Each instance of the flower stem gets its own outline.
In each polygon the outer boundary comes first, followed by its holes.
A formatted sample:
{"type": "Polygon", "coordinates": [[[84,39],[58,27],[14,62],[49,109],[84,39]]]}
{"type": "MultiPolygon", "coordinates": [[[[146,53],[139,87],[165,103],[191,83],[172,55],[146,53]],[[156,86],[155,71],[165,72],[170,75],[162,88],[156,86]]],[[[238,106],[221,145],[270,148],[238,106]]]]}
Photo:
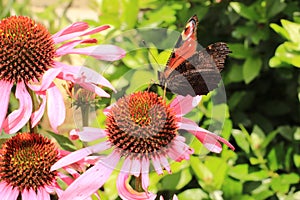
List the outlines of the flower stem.
{"type": "MultiPolygon", "coordinates": [[[[90,107],[89,103],[84,103],[86,104],[83,104],[80,106],[82,119],[82,125],[83,127],[87,127],[89,124],[89,117],[90,107]]],[[[88,146],[87,142],[83,142],[83,147],[87,147],[88,146]]]]}
{"type": "MultiPolygon", "coordinates": [[[[28,90],[32,100],[32,104],[33,106],[32,105],[33,111],[34,111],[38,109],[38,105],[37,98],[34,92],[35,91],[33,91],[29,88],[26,85],[27,89],[27,92],[28,90]]],[[[30,133],[38,133],[38,127],[37,125],[33,127],[32,126],[31,120],[29,120],[28,123],[28,128],[30,133]]]]}
{"type": "Polygon", "coordinates": [[[143,192],[144,191],[142,187],[142,180],[141,175],[138,177],[132,176],[134,177],[134,181],[135,185],[134,183],[134,189],[139,192],[143,192]]]}

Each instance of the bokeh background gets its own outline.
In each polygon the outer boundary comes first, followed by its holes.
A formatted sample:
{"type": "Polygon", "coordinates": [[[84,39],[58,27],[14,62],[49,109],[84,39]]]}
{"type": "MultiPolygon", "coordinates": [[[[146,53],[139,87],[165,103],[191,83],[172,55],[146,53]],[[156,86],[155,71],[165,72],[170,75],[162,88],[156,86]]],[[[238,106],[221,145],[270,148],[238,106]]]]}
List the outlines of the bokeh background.
{"type": "MultiPolygon", "coordinates": [[[[287,200],[300,199],[300,186],[299,182],[300,166],[300,11],[300,2],[296,0],[243,0],[239,1],[217,0],[185,0],[179,1],[143,0],[93,0],[89,1],[73,0],[49,1],[28,0],[24,1],[0,0],[0,18],[12,15],[26,15],[42,23],[53,33],[76,21],[87,21],[92,27],[107,24],[112,25],[111,29],[96,36],[100,43],[112,43],[130,50],[125,58],[113,63],[105,63],[95,60],[77,56],[64,58],[64,62],[84,64],[98,71],[111,81],[119,92],[110,99],[103,100],[91,110],[90,125],[104,127],[104,117],[100,110],[119,96],[140,89],[145,89],[151,82],[157,80],[157,70],[162,69],[152,64],[164,65],[172,49],[162,50],[156,44],[165,44],[165,38],[168,38],[168,44],[175,44],[177,39],[171,30],[181,32],[186,22],[192,15],[197,14],[199,19],[198,42],[203,46],[220,41],[227,42],[232,52],[227,60],[222,75],[227,98],[226,102],[211,101],[218,95],[218,89],[205,96],[196,110],[188,115],[199,122],[200,126],[214,131],[230,141],[237,148],[234,152],[225,148],[221,154],[207,153],[195,139],[190,142],[196,153],[188,162],[172,163],[173,174],[158,176],[155,172],[150,175],[150,191],[164,195],[165,199],[171,198],[173,194],[177,194],[180,200],[222,199],[253,200],[273,199],[287,200]],[[130,38],[136,29],[151,30],[158,28],[165,30],[164,37],[146,33],[138,42],[130,38]],[[146,40],[143,49],[140,41],[146,40]],[[141,81],[141,77],[146,77],[141,81]]],[[[64,135],[72,128],[82,126],[78,112],[66,93],[66,101],[68,105],[68,118],[64,125],[60,127],[61,136],[55,136],[62,148],[70,150],[80,148],[80,144],[70,142],[64,135]]],[[[99,192],[102,199],[119,199],[115,184],[117,171],[99,192]]],[[[40,127],[47,133],[47,119],[40,127]]],[[[13,109],[18,103],[12,102],[9,108],[13,109]]]]}

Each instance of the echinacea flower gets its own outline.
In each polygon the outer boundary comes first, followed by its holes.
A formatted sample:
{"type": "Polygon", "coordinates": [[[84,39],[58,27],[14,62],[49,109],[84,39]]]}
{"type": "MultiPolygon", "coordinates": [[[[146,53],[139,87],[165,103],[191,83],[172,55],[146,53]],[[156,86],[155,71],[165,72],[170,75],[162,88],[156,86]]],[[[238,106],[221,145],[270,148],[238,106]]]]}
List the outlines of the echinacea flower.
{"type": "Polygon", "coordinates": [[[222,151],[221,141],[233,150],[235,148],[226,140],[200,127],[193,121],[182,116],[199,104],[200,97],[188,97],[177,96],[169,105],[160,97],[156,94],[151,92],[137,92],[125,97],[121,98],[113,105],[107,108],[105,112],[107,118],[105,131],[97,128],[84,127],[82,131],[72,131],[72,137],[78,137],[83,141],[89,142],[101,138],[107,138],[105,141],[76,151],[61,159],[57,163],[53,165],[52,171],[81,159],[88,155],[109,149],[113,151],[106,157],[102,159],[84,173],[70,185],[62,195],[60,200],[67,200],[84,199],[90,195],[103,185],[119,162],[123,162],[117,182],[117,188],[120,196],[124,199],[142,199],[154,199],[156,195],[148,193],[150,161],[158,174],[162,174],[164,169],[171,173],[168,158],[178,162],[189,159],[193,151],[185,142],[185,138],[178,133],[178,129],[186,130],[196,136],[208,150],[218,153],[222,151]],[[141,186],[145,192],[137,192],[129,188],[125,182],[130,174],[141,179],[141,186]]]}
{"type": "Polygon", "coordinates": [[[79,36],[85,36],[97,33],[108,28],[108,25],[97,27],[90,30],[86,23],[82,22],[75,23],[52,35],[48,31],[44,26],[28,17],[20,16],[13,16],[0,20],[0,100],[1,104],[0,115],[0,127],[7,133],[15,133],[19,130],[31,119],[31,127],[35,127],[43,115],[47,104],[48,117],[52,128],[57,133],[57,127],[62,124],[65,118],[65,107],[61,93],[55,84],[53,79],[57,78],[78,84],[84,88],[94,92],[98,95],[104,97],[110,96],[98,86],[101,85],[113,89],[112,85],[103,77],[94,71],[82,66],[70,66],[55,60],[57,58],[69,54],[79,54],[92,56],[98,59],[109,61],[117,60],[123,57],[125,53],[123,49],[112,45],[99,45],[80,48],[74,48],[80,44],[96,43],[97,39],[78,39],[79,36]],[[10,96],[13,86],[16,86],[15,91],[15,95],[19,102],[19,108],[6,116],[9,104],[10,96]]]}
{"type": "MultiPolygon", "coordinates": [[[[39,134],[31,133],[18,133],[17,135],[7,140],[2,146],[0,150],[0,194],[1,200],[16,200],[22,198],[22,200],[28,200],[37,199],[50,200],[50,195],[61,195],[63,191],[58,184],[57,179],[60,178],[68,185],[80,174],[73,168],[69,166],[63,168],[71,174],[73,178],[56,171],[50,171],[51,166],[60,158],[67,154],[67,152],[58,149],[54,143],[50,139],[46,138],[39,134]]],[[[84,161],[76,163],[78,168],[83,167],[84,161]]]]}

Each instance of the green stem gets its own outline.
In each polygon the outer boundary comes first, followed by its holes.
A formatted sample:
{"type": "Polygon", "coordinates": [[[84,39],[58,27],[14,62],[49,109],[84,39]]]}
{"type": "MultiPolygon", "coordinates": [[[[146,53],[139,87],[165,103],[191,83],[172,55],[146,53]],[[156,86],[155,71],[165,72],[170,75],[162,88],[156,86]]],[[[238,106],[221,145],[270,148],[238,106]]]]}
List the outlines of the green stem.
{"type": "MultiPolygon", "coordinates": [[[[87,103],[88,104],[84,104],[80,106],[82,118],[82,125],[83,127],[87,127],[89,124],[89,119],[90,105],[87,103]]],[[[88,146],[87,142],[83,142],[83,147],[84,147],[88,146]]]]}
{"type": "MultiPolygon", "coordinates": [[[[33,91],[27,87],[27,92],[28,90],[32,100],[32,105],[33,111],[37,110],[39,105],[37,101],[36,95],[35,95],[34,91],[33,91]]],[[[31,120],[29,120],[27,124],[28,124],[28,128],[30,133],[38,133],[38,128],[37,124],[35,127],[32,127],[31,120]]]]}
{"type": "Polygon", "coordinates": [[[134,190],[136,190],[138,192],[143,192],[144,191],[142,187],[142,180],[141,175],[138,177],[133,176],[134,178],[134,184],[135,182],[134,186],[134,190]]]}

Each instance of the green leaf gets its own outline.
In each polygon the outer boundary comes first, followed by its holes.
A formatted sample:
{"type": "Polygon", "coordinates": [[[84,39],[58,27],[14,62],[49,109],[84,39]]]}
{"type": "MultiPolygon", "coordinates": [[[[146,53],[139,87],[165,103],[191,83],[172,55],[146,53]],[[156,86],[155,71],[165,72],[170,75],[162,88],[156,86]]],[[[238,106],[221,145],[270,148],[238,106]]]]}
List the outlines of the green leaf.
{"type": "Polygon", "coordinates": [[[267,0],[266,3],[267,3],[266,7],[267,11],[267,18],[270,19],[281,12],[286,8],[286,3],[282,2],[284,1],[278,0],[267,0]]]}
{"type": "Polygon", "coordinates": [[[277,24],[271,23],[270,26],[274,31],[283,37],[288,40],[290,39],[289,33],[286,31],[288,30],[286,30],[277,24]]]}
{"type": "Polygon", "coordinates": [[[300,24],[288,21],[289,20],[282,19],[281,22],[284,29],[288,32],[290,40],[296,43],[300,43],[300,24]]]}
{"type": "Polygon", "coordinates": [[[259,16],[260,17],[257,12],[256,12],[252,6],[247,6],[241,3],[237,2],[230,2],[230,6],[232,7],[235,12],[236,12],[241,16],[247,19],[252,20],[259,20],[259,16]]]}
{"type": "Polygon", "coordinates": [[[239,164],[229,169],[228,173],[230,176],[239,180],[244,180],[245,178],[248,174],[248,165],[246,164],[239,164]]]}
{"type": "Polygon", "coordinates": [[[196,188],[198,189],[188,189],[183,191],[185,192],[182,192],[176,196],[178,196],[178,199],[183,200],[195,200],[204,199],[208,199],[209,197],[205,192],[200,189],[196,188]]]}
{"type": "Polygon", "coordinates": [[[243,44],[237,43],[228,43],[228,46],[229,48],[232,52],[232,54],[230,54],[230,58],[231,57],[238,59],[244,59],[252,55],[253,53],[252,54],[252,49],[251,49],[247,47],[243,44]]]}
{"type": "Polygon", "coordinates": [[[191,166],[194,172],[198,179],[205,180],[212,180],[213,176],[212,172],[208,168],[208,167],[203,164],[200,159],[195,157],[191,157],[191,166]]]}
{"type": "Polygon", "coordinates": [[[185,186],[192,180],[192,175],[190,169],[191,168],[186,168],[182,170],[180,174],[180,178],[179,181],[178,181],[175,189],[178,190],[182,189],[185,186]]]}
{"type": "Polygon", "coordinates": [[[243,66],[243,75],[245,83],[247,84],[249,83],[259,75],[260,70],[262,66],[262,60],[258,57],[251,57],[247,58],[243,66]]]}
{"type": "Polygon", "coordinates": [[[240,82],[244,80],[243,77],[243,68],[241,66],[237,64],[232,64],[234,65],[231,65],[229,69],[226,69],[225,83],[229,83],[240,82]]]}
{"type": "Polygon", "coordinates": [[[237,129],[234,129],[232,132],[232,134],[238,146],[242,149],[248,154],[250,151],[250,147],[249,143],[247,139],[243,133],[243,132],[237,129]]]}
{"type": "Polygon", "coordinates": [[[251,145],[253,149],[257,149],[261,148],[261,144],[264,142],[265,138],[266,137],[264,133],[260,127],[259,127],[256,125],[255,125],[251,134],[252,143],[251,145]]]}
{"type": "Polygon", "coordinates": [[[271,187],[275,192],[286,193],[288,192],[291,184],[294,184],[299,183],[299,175],[295,174],[296,173],[292,173],[290,174],[281,174],[280,176],[272,178],[271,183],[271,187]]]}
{"type": "Polygon", "coordinates": [[[215,189],[220,189],[224,181],[225,176],[228,169],[228,166],[224,159],[218,157],[208,156],[207,156],[205,160],[205,166],[207,166],[212,173],[213,175],[213,179],[211,183],[209,184],[215,189]]]}
{"type": "Polygon", "coordinates": [[[224,199],[232,199],[237,196],[237,195],[242,194],[243,189],[243,185],[240,181],[234,180],[230,178],[226,178],[222,186],[222,190],[224,193],[224,199]]]}
{"type": "Polygon", "coordinates": [[[299,168],[300,168],[300,155],[298,154],[294,154],[293,156],[293,160],[296,167],[299,168]]]}
{"type": "Polygon", "coordinates": [[[127,94],[129,94],[139,90],[142,88],[144,89],[148,87],[153,79],[154,75],[152,71],[144,70],[137,70],[135,71],[134,71],[130,80],[130,84],[126,91],[127,94]]]}
{"type": "Polygon", "coordinates": [[[222,122],[225,120],[223,119],[229,118],[229,109],[227,104],[218,104],[216,105],[210,104],[211,108],[208,108],[212,111],[210,112],[208,112],[206,116],[209,118],[215,119],[216,120],[222,122]]]}
{"type": "Polygon", "coordinates": [[[47,131],[47,133],[53,137],[58,143],[60,145],[62,149],[69,151],[75,151],[76,149],[76,148],[69,138],[64,136],[65,135],[61,135],[51,132],[52,131],[47,131]]]}

